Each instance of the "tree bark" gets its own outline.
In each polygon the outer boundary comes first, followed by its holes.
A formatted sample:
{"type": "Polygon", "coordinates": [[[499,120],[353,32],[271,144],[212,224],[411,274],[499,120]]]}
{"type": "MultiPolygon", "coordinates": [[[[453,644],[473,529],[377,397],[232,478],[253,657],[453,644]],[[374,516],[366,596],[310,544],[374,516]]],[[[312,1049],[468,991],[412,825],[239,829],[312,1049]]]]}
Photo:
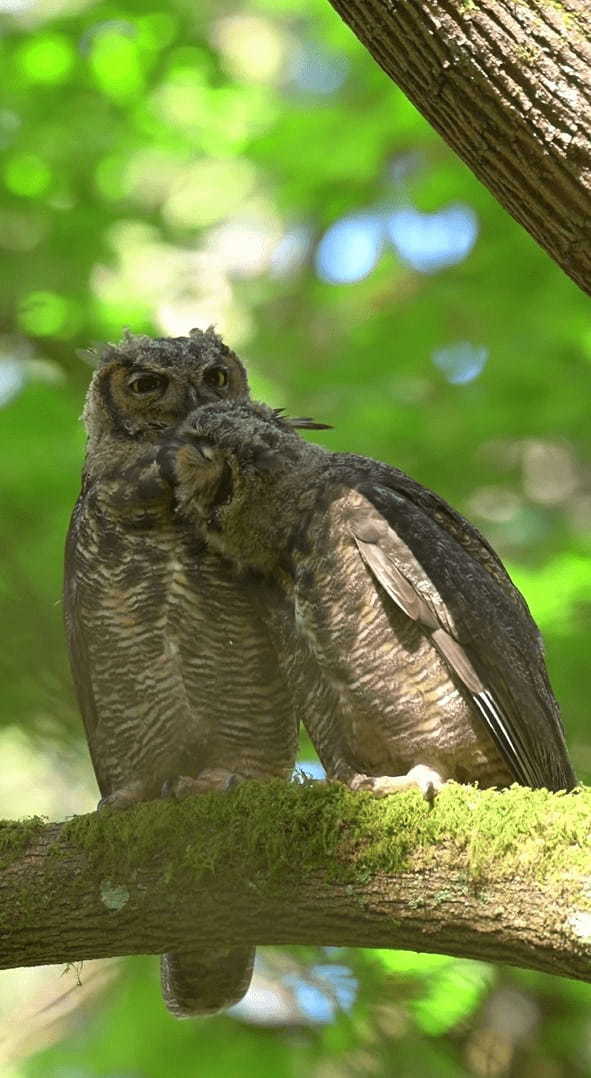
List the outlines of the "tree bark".
{"type": "Polygon", "coordinates": [[[591,790],[563,796],[516,788],[501,793],[451,785],[442,791],[432,810],[412,791],[379,802],[336,785],[248,784],[227,795],[207,795],[182,802],[148,802],[125,811],[93,814],[59,824],[37,820],[0,826],[0,967],[70,962],[88,958],[174,950],[190,942],[338,945],[399,948],[445,953],[508,963],[591,981],[591,790]]]}
{"type": "Polygon", "coordinates": [[[506,209],[518,220],[584,291],[591,293],[591,13],[588,0],[329,0],[382,67],[506,209]]]}

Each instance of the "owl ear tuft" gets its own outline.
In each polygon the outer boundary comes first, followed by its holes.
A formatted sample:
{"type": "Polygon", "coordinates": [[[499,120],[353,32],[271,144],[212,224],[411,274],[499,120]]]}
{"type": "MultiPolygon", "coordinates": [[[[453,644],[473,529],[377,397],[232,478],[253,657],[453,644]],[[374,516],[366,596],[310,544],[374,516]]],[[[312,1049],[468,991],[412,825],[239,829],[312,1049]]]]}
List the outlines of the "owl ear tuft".
{"type": "Polygon", "coordinates": [[[75,355],[86,364],[96,368],[104,366],[116,359],[121,363],[129,363],[131,352],[128,347],[141,339],[126,328],[123,332],[122,340],[118,343],[108,342],[93,342],[87,349],[76,349],[75,355]]]}
{"type": "Polygon", "coordinates": [[[310,417],[285,417],[287,423],[295,429],[326,430],[334,429],[332,425],[319,422],[316,421],[310,417]]]}
{"type": "Polygon", "coordinates": [[[274,417],[294,429],[315,429],[319,430],[328,429],[333,429],[332,425],[317,422],[310,417],[291,417],[286,414],[285,408],[280,407],[272,409],[274,417]]]}

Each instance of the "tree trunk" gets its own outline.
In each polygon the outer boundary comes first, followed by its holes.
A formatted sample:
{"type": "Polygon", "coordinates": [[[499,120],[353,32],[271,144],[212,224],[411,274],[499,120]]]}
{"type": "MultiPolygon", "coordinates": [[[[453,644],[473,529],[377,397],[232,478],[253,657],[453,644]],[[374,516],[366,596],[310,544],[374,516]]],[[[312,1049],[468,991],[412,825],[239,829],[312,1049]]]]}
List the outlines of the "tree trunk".
{"type": "Polygon", "coordinates": [[[151,802],[127,810],[79,817],[63,824],[5,823],[0,829],[0,967],[69,962],[87,958],[175,950],[190,941],[272,944],[314,944],[402,948],[466,956],[513,964],[591,981],[591,790],[562,796],[517,787],[501,793],[451,785],[443,790],[431,811],[414,791],[377,802],[368,794],[353,794],[336,784],[296,786],[277,781],[266,784],[248,783],[228,795],[207,795],[182,802],[151,802]]]}
{"type": "Polygon", "coordinates": [[[511,214],[518,220],[584,291],[591,292],[591,13],[589,0],[329,0],[390,77],[511,214]]]}

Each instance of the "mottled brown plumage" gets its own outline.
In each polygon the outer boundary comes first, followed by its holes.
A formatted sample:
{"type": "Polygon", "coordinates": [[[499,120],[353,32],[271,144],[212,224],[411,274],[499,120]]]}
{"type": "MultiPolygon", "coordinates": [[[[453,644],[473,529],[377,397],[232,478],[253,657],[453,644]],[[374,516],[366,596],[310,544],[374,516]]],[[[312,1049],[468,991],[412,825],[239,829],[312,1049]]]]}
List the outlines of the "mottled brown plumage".
{"type": "Polygon", "coordinates": [[[301,441],[277,415],[264,407],[236,401],[194,413],[159,457],[164,474],[174,483],[180,511],[204,530],[211,546],[258,576],[291,690],[329,776],[381,796],[414,784],[431,797],[447,778],[488,786],[518,783],[557,790],[571,788],[576,781],[567,755],[558,709],[546,673],[540,636],[524,601],[486,540],[442,499],[396,469],[370,459],[325,450],[301,441]]]}
{"type": "MultiPolygon", "coordinates": [[[[161,442],[196,405],[248,395],[246,375],[238,359],[211,330],[172,340],[129,336],[118,346],[105,349],[90,386],[84,414],[88,440],[82,490],[73,514],[66,548],[65,615],[73,674],[103,804],[121,808],[138,800],[158,797],[164,789],[177,795],[226,787],[232,778],[290,776],[296,751],[297,727],[266,627],[247,591],[218,553],[208,551],[201,533],[175,513],[171,489],[154,463],[161,442]]],[[[213,1012],[238,1000],[248,988],[254,952],[251,948],[219,948],[163,957],[162,986],[168,1008],[178,1015],[213,1012]]]]}

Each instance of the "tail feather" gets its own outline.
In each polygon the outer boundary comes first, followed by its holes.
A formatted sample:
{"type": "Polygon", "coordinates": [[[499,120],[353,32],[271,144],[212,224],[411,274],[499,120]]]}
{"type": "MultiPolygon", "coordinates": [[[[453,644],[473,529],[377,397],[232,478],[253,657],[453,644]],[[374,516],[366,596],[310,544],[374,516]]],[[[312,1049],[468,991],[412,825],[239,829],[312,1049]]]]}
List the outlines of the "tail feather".
{"type": "Polygon", "coordinates": [[[255,949],[251,947],[232,948],[209,948],[164,954],[161,958],[161,984],[164,1001],[169,1011],[179,1018],[214,1014],[237,1003],[247,992],[252,976],[255,954],[255,949]]]}

